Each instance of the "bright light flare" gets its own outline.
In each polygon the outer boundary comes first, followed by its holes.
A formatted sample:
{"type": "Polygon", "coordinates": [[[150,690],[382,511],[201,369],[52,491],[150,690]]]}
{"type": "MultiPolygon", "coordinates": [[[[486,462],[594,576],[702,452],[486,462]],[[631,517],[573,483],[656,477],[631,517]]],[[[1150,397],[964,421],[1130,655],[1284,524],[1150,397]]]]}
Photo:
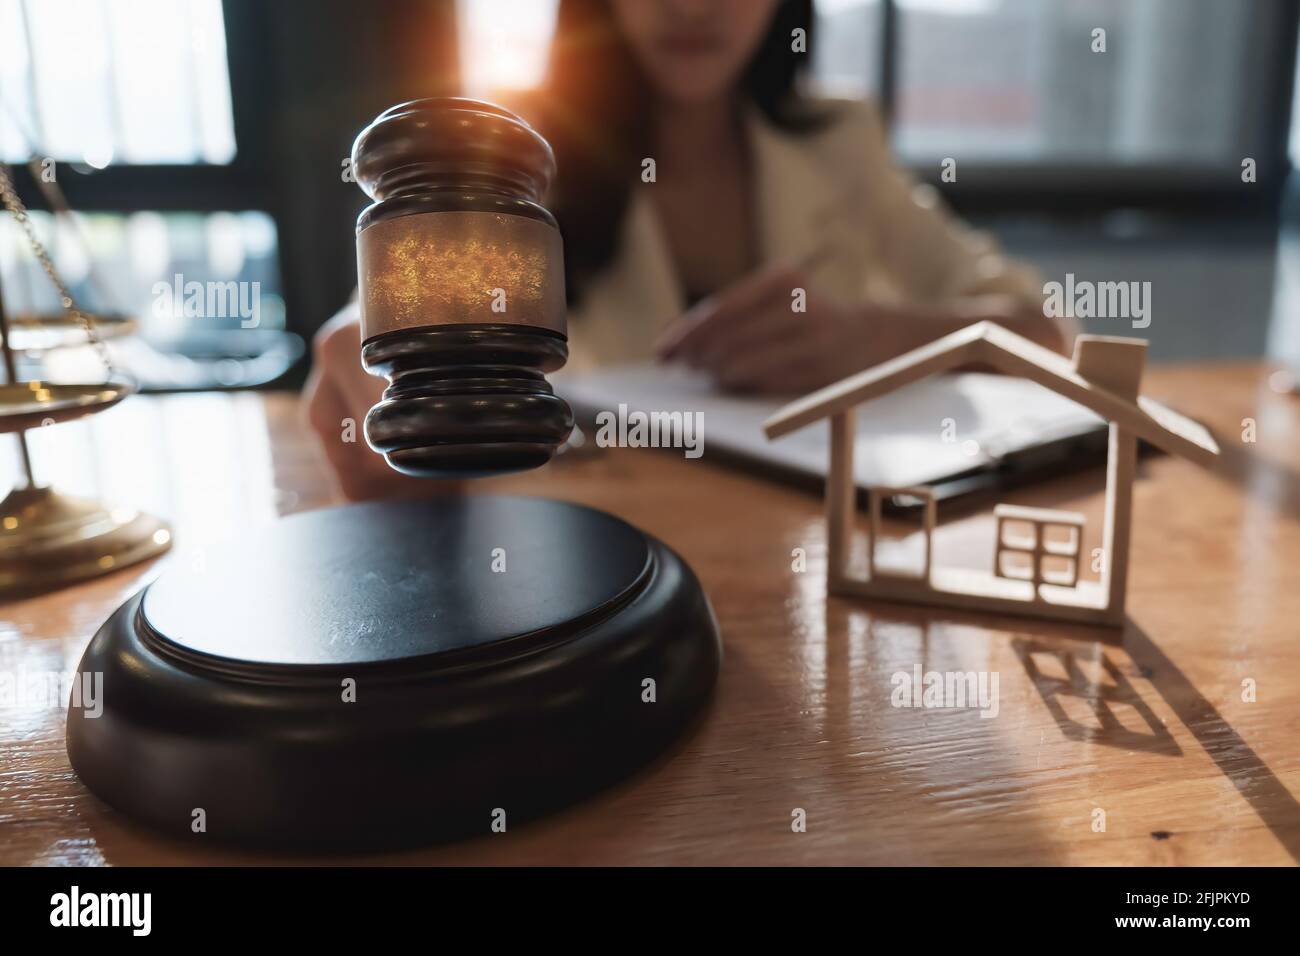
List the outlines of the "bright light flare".
{"type": "Polygon", "coordinates": [[[538,85],[544,76],[549,48],[555,26],[557,0],[457,0],[462,83],[467,96],[488,97],[496,91],[529,89],[538,85]]]}

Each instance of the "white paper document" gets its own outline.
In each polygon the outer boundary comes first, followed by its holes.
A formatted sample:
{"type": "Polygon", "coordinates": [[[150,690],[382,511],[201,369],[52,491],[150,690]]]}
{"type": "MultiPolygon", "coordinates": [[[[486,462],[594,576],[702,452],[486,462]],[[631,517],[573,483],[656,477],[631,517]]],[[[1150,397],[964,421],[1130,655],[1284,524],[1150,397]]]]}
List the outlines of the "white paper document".
{"type": "MultiPolygon", "coordinates": [[[[990,468],[1007,456],[1063,439],[1093,434],[1106,427],[1100,418],[1067,399],[1027,380],[980,373],[959,373],[922,380],[859,407],[854,475],[858,485],[904,486],[936,483],[954,476],[990,468]]],[[[621,404],[629,411],[701,413],[704,459],[714,450],[803,476],[825,476],[829,452],[828,425],[821,421],[775,441],[766,440],[761,424],[787,400],[718,394],[705,377],[681,367],[642,364],[615,367],[556,379],[556,390],[571,403],[581,425],[587,429],[599,411],[617,412],[621,404]]]]}

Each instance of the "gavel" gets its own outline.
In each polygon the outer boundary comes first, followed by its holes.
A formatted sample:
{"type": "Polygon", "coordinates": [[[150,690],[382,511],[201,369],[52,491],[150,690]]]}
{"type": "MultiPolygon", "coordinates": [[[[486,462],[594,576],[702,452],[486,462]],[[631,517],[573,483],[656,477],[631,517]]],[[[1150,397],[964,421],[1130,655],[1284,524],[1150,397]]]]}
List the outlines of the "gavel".
{"type": "Polygon", "coordinates": [[[351,153],[355,180],[374,202],[360,213],[356,226],[362,335],[361,358],[366,370],[389,381],[380,402],[370,409],[363,429],[369,445],[400,473],[433,478],[468,477],[534,468],[548,461],[573,428],[572,411],[544,377],[563,366],[568,357],[562,243],[555,218],[541,203],[556,171],[549,143],[519,116],[494,104],[465,98],[430,98],[407,102],[387,109],[357,136],[351,153]]]}

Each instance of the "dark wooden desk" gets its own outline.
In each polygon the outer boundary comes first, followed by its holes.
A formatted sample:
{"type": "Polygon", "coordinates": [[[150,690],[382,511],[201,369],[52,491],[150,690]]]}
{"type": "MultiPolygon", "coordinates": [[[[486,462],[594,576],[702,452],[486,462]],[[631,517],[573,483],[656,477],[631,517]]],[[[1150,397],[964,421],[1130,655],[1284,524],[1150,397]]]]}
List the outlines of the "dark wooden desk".
{"type": "MultiPolygon", "coordinates": [[[[624,784],[548,819],[461,844],[375,858],[406,863],[575,863],[1290,864],[1300,859],[1300,488],[1300,400],[1271,392],[1262,367],[1238,365],[1154,370],[1148,388],[1214,427],[1225,453],[1214,474],[1169,458],[1145,459],[1138,482],[1128,627],[1120,633],[825,599],[821,499],[711,464],[650,450],[618,450],[556,463],[538,472],[483,483],[498,490],[573,499],[612,511],[667,541],[696,568],[716,608],[727,650],[718,693],[702,725],[667,758],[624,784]],[[923,670],[996,672],[1000,686],[999,714],[891,707],[892,674],[923,670]],[[807,810],[807,833],[791,832],[792,809],[807,810]],[[1258,443],[1242,443],[1242,419],[1256,420],[1258,443]],[[794,548],[807,549],[807,573],[790,570],[794,548]],[[1256,681],[1256,702],[1242,701],[1246,679],[1256,681]]],[[[89,443],[101,485],[154,493],[184,548],[166,560],[193,560],[206,543],[276,515],[330,504],[330,490],[289,395],[201,395],[133,400],[66,441],[89,443]]],[[[211,845],[179,843],[134,826],[103,806],[80,785],[65,759],[61,709],[0,703],[0,863],[214,864],[274,859],[211,845]]],[[[11,672],[72,669],[97,624],[159,569],[139,568],[0,609],[0,666],[11,672]]],[[[1010,501],[1084,511],[1095,538],[1103,476],[1098,471],[1026,490],[1010,501]]],[[[950,521],[938,533],[938,546],[987,566],[992,546],[991,517],[978,515],[950,521]]]]}

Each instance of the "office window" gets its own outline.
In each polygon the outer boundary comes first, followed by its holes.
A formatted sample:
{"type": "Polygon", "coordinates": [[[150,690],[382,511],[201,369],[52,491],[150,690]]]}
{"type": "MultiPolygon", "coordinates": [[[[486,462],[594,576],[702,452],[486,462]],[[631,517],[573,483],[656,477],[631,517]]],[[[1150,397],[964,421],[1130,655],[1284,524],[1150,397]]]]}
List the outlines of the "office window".
{"type": "Polygon", "coordinates": [[[466,96],[491,98],[494,94],[504,91],[528,89],[540,83],[544,76],[558,8],[558,0],[457,0],[457,16],[462,85],[466,96]]]}
{"type": "MultiPolygon", "coordinates": [[[[1289,122],[1288,156],[1293,167],[1300,164],[1300,58],[1298,58],[1293,71],[1291,110],[1289,122]]],[[[1296,40],[1298,49],[1300,49],[1300,34],[1296,40]]]]}
{"type": "Polygon", "coordinates": [[[895,145],[902,158],[923,164],[948,156],[978,161],[1056,165],[1157,164],[1181,167],[1218,167],[1262,148],[1268,124],[1271,37],[1283,19],[1283,4],[1266,0],[1226,3],[1220,0],[896,0],[898,66],[895,145]]]}
{"type": "Polygon", "coordinates": [[[819,91],[831,95],[867,97],[878,93],[881,67],[882,19],[883,12],[881,0],[817,0],[814,6],[815,17],[812,73],[819,91]]]}
{"type": "MultiPolygon", "coordinates": [[[[143,387],[160,389],[253,384],[276,376],[297,354],[286,321],[274,204],[263,165],[266,145],[257,141],[265,125],[266,71],[248,51],[267,23],[250,0],[0,0],[0,160],[9,163],[17,190],[31,211],[33,223],[78,304],[92,313],[127,315],[141,334],[114,340],[112,346],[143,387]],[[74,210],[67,216],[51,216],[51,182],[74,210]],[[227,40],[228,23],[236,59],[243,68],[231,70],[227,40]],[[239,119],[243,147],[238,153],[235,133],[239,119]]],[[[58,299],[17,226],[0,211],[0,275],[7,309],[16,316],[59,314],[58,299]]],[[[57,350],[40,355],[46,373],[73,378],[97,372],[93,355],[82,350],[57,350]]],[[[32,349],[63,342],[56,328],[29,334],[32,349]]]]}
{"type": "Polygon", "coordinates": [[[236,151],[221,1],[213,0],[0,0],[0,161],[21,162],[33,154],[102,168],[112,164],[159,164],[230,163],[236,151]]]}
{"type": "MultiPolygon", "coordinates": [[[[239,315],[190,317],[162,306],[182,300],[176,289],[178,274],[184,282],[242,282],[257,291],[258,328],[283,329],[285,318],[276,257],[277,235],[273,219],[258,211],[205,213],[151,212],[75,214],[75,221],[33,210],[32,223],[74,296],[89,309],[134,316],[141,331],[154,339],[168,339],[195,328],[240,327],[239,315]]],[[[56,292],[31,255],[23,233],[11,219],[0,214],[0,283],[4,290],[6,308],[14,315],[60,313],[56,292]]]]}

